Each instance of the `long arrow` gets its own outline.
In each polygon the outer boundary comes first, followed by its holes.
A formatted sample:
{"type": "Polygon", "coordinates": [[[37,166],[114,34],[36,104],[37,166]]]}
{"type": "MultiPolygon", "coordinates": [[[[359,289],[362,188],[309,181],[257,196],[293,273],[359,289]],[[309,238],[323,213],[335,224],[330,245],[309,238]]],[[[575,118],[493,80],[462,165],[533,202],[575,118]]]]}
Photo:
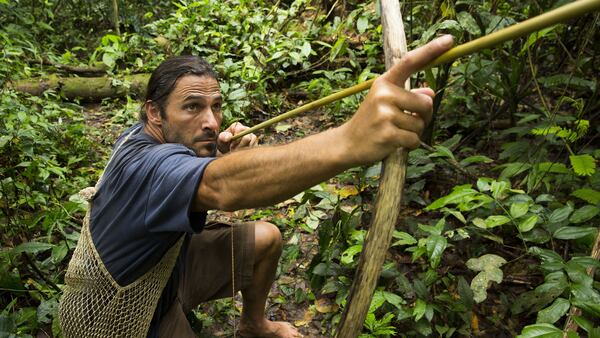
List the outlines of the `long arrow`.
{"type": "MultiPolygon", "coordinates": [[[[456,59],[497,45],[540,30],[547,27],[563,22],[600,9],[600,0],[579,0],[553,10],[535,17],[455,47],[440,56],[422,69],[424,70],[456,60],[456,59]]],[[[267,127],[281,121],[336,101],[370,88],[376,78],[374,78],[304,105],[270,119],[252,127],[232,137],[232,141],[246,135],[267,127]]]]}

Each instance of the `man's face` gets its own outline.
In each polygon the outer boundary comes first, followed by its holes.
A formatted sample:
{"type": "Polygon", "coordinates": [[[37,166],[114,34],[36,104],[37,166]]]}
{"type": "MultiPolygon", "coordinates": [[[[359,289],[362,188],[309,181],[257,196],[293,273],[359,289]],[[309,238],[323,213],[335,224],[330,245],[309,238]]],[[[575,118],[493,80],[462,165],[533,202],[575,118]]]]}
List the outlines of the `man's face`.
{"type": "Polygon", "coordinates": [[[166,118],[162,120],[162,131],[165,142],[182,144],[191,149],[200,157],[215,156],[218,136],[222,119],[221,105],[222,101],[219,84],[217,80],[209,76],[185,75],[178,80],[174,89],[169,96],[165,109],[166,118]]]}

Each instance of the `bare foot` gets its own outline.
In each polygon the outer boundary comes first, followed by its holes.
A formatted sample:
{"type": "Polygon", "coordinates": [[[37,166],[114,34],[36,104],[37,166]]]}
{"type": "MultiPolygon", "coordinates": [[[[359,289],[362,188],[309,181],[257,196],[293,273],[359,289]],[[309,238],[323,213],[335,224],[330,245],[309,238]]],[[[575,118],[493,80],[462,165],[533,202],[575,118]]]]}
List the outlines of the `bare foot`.
{"type": "Polygon", "coordinates": [[[289,323],[285,322],[277,322],[264,319],[261,323],[248,323],[240,322],[239,331],[240,336],[246,338],[299,338],[303,336],[298,330],[289,323]]]}

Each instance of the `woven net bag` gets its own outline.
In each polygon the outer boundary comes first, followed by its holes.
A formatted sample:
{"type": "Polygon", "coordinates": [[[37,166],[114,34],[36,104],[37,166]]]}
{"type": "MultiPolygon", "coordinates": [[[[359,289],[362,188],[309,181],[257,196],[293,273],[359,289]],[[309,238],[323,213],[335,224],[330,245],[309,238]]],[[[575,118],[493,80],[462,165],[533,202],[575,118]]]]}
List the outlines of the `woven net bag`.
{"type": "Polygon", "coordinates": [[[121,286],[116,283],[102,262],[93,244],[89,229],[89,209],[82,228],[81,236],[68,267],[65,278],[66,286],[60,303],[59,312],[60,324],[65,337],[146,337],[156,306],[164,288],[171,274],[181,247],[184,236],[180,238],[154,267],[134,282],[126,286],[121,286]]]}

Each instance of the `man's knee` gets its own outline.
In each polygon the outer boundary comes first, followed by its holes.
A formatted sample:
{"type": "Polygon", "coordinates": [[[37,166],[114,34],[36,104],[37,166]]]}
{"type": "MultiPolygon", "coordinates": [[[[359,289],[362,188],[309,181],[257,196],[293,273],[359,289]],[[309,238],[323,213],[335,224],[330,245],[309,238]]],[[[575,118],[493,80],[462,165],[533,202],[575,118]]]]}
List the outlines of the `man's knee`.
{"type": "Polygon", "coordinates": [[[267,256],[277,255],[278,258],[281,253],[282,247],[282,238],[280,230],[273,224],[268,222],[262,221],[257,221],[255,224],[255,241],[256,257],[259,261],[267,256]]]}

